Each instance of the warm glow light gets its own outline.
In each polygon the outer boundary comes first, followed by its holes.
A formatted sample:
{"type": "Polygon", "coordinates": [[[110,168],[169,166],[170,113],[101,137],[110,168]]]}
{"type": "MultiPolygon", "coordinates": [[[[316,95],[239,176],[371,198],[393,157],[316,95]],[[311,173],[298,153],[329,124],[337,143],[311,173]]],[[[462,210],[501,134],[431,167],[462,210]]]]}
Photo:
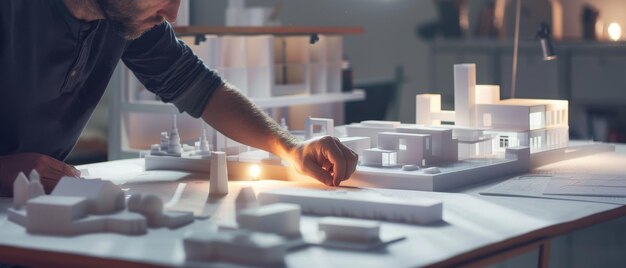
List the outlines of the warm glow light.
{"type": "Polygon", "coordinates": [[[252,179],[254,180],[258,180],[260,175],[261,171],[260,167],[257,165],[251,165],[249,168],[249,172],[252,179]]]}
{"type": "Polygon", "coordinates": [[[620,40],[622,35],[622,31],[621,28],[619,24],[614,22],[615,23],[611,23],[608,28],[608,34],[611,40],[616,41],[620,40]]]}

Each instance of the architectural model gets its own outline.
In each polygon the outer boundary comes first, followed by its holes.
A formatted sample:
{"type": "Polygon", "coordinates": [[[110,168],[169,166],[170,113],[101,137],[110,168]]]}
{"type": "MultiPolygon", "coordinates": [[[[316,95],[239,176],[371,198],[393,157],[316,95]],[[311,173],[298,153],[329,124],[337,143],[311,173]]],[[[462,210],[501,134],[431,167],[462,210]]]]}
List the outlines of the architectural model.
{"type": "MultiPolygon", "coordinates": [[[[446,191],[487,180],[528,172],[532,167],[600,152],[614,150],[613,146],[601,144],[591,144],[573,147],[568,145],[568,102],[560,100],[516,99],[500,100],[500,86],[488,85],[476,85],[476,68],[474,64],[460,64],[454,66],[455,91],[455,111],[441,111],[441,96],[434,94],[420,94],[416,96],[416,123],[410,124],[392,121],[365,121],[345,126],[345,134],[336,138],[358,154],[360,161],[355,173],[341,185],[429,191],[446,191]]],[[[258,165],[262,171],[262,179],[301,179],[306,177],[298,173],[286,163],[266,152],[226,146],[228,139],[218,135],[222,141],[215,144],[226,151],[228,171],[231,176],[243,178],[249,177],[248,171],[251,166],[258,165]]],[[[327,135],[336,136],[332,119],[318,118],[306,118],[303,139],[313,139],[327,135]]],[[[185,157],[183,145],[183,156],[175,158],[183,162],[169,161],[159,166],[171,169],[208,172],[206,164],[192,164],[193,157],[185,157]]],[[[146,157],[146,170],[154,167],[152,157],[146,157]]],[[[173,133],[162,140],[169,143],[173,133]]]]}
{"type": "Polygon", "coordinates": [[[568,102],[564,100],[524,99],[512,99],[500,100],[500,86],[490,85],[476,85],[476,64],[459,64],[454,66],[455,86],[455,111],[441,111],[441,95],[429,94],[421,94],[416,96],[416,114],[417,124],[436,126],[441,126],[442,122],[454,123],[455,127],[485,130],[485,133],[491,136],[491,152],[502,152],[505,148],[519,146],[526,146],[531,148],[531,153],[540,152],[546,150],[567,147],[569,138],[568,131],[568,102]]]}
{"type": "Polygon", "coordinates": [[[124,194],[120,187],[110,182],[97,179],[85,179],[69,177],[63,177],[59,182],[50,195],[45,195],[40,183],[38,174],[34,170],[30,175],[30,182],[22,172],[18,175],[14,183],[15,198],[13,207],[8,210],[8,220],[24,227],[30,233],[50,235],[70,236],[90,233],[109,232],[130,235],[138,235],[146,233],[148,227],[167,227],[174,228],[190,223],[194,220],[192,213],[174,212],[163,212],[163,203],[157,196],[134,196],[129,199],[129,210],[126,210],[126,203],[124,194]],[[26,201],[24,196],[29,196],[26,201]]]}
{"type": "Polygon", "coordinates": [[[408,200],[385,196],[380,194],[359,192],[343,190],[329,191],[307,189],[291,188],[285,188],[266,191],[259,194],[259,202],[263,205],[278,203],[290,203],[300,205],[303,213],[307,213],[319,215],[351,217],[381,220],[423,224],[429,224],[438,222],[442,220],[443,205],[441,201],[427,198],[419,198],[408,200]]]}

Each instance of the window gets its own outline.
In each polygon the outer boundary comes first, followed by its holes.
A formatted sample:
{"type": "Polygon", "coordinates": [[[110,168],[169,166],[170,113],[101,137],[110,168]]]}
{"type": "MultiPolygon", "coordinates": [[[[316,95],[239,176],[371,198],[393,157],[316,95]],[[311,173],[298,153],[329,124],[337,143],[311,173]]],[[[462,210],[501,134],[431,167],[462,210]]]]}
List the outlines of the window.
{"type": "Polygon", "coordinates": [[[400,138],[398,144],[399,142],[399,147],[398,149],[403,151],[406,150],[407,150],[407,142],[406,138],[400,138]]]}
{"type": "Polygon", "coordinates": [[[429,137],[426,137],[425,140],[425,145],[426,151],[430,151],[431,150],[430,148],[431,142],[429,137]]]}
{"type": "Polygon", "coordinates": [[[543,126],[542,117],[543,113],[541,112],[534,112],[530,114],[530,129],[539,129],[545,127],[543,126]]]}
{"type": "Polygon", "coordinates": [[[508,148],[509,146],[509,137],[507,136],[500,136],[499,141],[499,147],[502,148],[508,148]]]}
{"type": "Polygon", "coordinates": [[[383,152],[382,155],[382,166],[386,167],[389,166],[393,166],[397,165],[397,157],[396,152],[383,152]]]}

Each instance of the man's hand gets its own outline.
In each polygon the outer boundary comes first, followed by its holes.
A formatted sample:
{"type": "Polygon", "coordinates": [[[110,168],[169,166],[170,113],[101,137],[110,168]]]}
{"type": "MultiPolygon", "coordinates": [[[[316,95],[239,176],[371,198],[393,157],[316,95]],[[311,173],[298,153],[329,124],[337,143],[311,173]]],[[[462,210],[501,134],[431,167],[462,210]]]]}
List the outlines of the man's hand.
{"type": "Polygon", "coordinates": [[[27,176],[34,168],[40,175],[42,184],[46,193],[50,193],[61,177],[66,176],[79,177],[80,173],[77,169],[70,165],[64,163],[51,157],[45,155],[34,153],[21,153],[12,155],[0,156],[0,194],[4,196],[12,196],[13,186],[13,182],[18,174],[23,171],[27,176]]]}
{"type": "Polygon", "coordinates": [[[330,186],[337,186],[343,181],[348,179],[356,169],[358,156],[335,138],[329,136],[314,140],[299,142],[287,131],[283,129],[261,109],[239,91],[230,85],[226,84],[216,90],[206,107],[202,117],[207,123],[226,136],[238,142],[270,152],[288,161],[301,173],[312,177],[330,186]]]}
{"type": "Polygon", "coordinates": [[[319,139],[307,141],[298,145],[288,152],[288,159],[300,173],[312,177],[329,186],[339,186],[341,182],[346,180],[355,172],[358,161],[358,155],[343,144],[336,138],[330,136],[326,136],[319,139]]]}

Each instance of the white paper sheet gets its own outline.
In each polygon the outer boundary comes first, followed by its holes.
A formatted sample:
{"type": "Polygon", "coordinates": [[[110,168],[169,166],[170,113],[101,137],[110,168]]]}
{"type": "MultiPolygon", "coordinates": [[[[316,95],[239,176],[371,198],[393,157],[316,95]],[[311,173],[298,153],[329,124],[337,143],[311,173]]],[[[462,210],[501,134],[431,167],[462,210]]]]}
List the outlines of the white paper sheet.
{"type": "Polygon", "coordinates": [[[569,177],[555,177],[551,178],[544,191],[544,194],[549,195],[569,195],[592,196],[622,197],[626,197],[626,177],[622,176],[602,176],[580,175],[569,177]]]}
{"type": "Polygon", "coordinates": [[[569,200],[615,204],[626,205],[626,197],[587,196],[575,195],[545,195],[544,192],[551,179],[554,177],[559,178],[567,178],[567,176],[556,176],[536,174],[530,174],[516,177],[502,182],[480,193],[482,195],[514,196],[569,200]]]}

